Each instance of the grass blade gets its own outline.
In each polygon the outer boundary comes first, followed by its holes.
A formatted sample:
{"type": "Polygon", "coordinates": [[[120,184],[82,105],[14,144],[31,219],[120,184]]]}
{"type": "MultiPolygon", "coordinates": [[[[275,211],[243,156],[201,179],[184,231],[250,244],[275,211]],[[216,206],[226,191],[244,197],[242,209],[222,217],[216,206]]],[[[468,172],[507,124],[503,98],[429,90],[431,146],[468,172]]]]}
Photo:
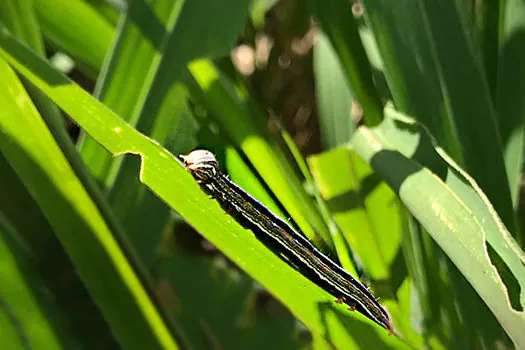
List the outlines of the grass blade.
{"type": "MultiPolygon", "coordinates": [[[[46,300],[44,293],[39,293],[38,288],[42,285],[34,268],[30,253],[21,241],[17,232],[0,212],[0,249],[2,278],[4,282],[0,288],[0,301],[2,313],[11,314],[11,324],[17,330],[2,334],[3,345],[13,349],[17,348],[44,347],[51,349],[60,349],[67,344],[62,344],[60,339],[65,333],[60,334],[60,325],[56,322],[57,310],[53,308],[51,299],[46,300]],[[18,338],[9,342],[9,338],[18,338]]],[[[10,328],[3,325],[1,333],[10,328]]],[[[70,341],[69,346],[74,345],[70,341]]]]}
{"type": "Polygon", "coordinates": [[[313,14],[319,21],[324,31],[330,40],[341,61],[349,85],[363,109],[364,114],[363,119],[365,124],[370,126],[378,124],[382,119],[382,103],[373,82],[372,77],[370,64],[365,52],[355,21],[348,2],[337,0],[319,1],[321,0],[311,0],[310,2],[313,14]]]}
{"type": "Polygon", "coordinates": [[[337,56],[327,36],[321,33],[317,39],[314,49],[314,70],[316,82],[316,96],[319,113],[321,130],[321,137],[324,148],[329,149],[345,144],[349,139],[355,128],[351,113],[351,109],[353,96],[348,83],[344,77],[344,72],[337,56]]]}
{"type": "Polygon", "coordinates": [[[525,318],[522,312],[525,301],[517,292],[525,285],[525,256],[505,228],[484,194],[472,179],[446,156],[442,150],[434,148],[432,141],[420,127],[411,120],[401,116],[387,108],[388,117],[380,128],[373,130],[362,128],[354,136],[351,143],[357,153],[370,164],[398,194],[411,213],[418,219],[476,290],[518,347],[525,342],[525,338],[521,330],[525,323],[525,318]]]}
{"type": "Polygon", "coordinates": [[[77,0],[33,0],[34,4],[42,30],[46,39],[50,41],[53,45],[66,53],[75,59],[78,66],[86,74],[91,77],[96,78],[98,71],[102,66],[105,56],[114,33],[112,26],[105,18],[98,16],[96,10],[91,7],[88,2],[77,0]],[[79,41],[78,38],[84,38],[79,41]]]}
{"type": "Polygon", "coordinates": [[[523,96],[525,96],[525,64],[522,58],[525,53],[525,39],[523,33],[525,26],[525,6],[522,1],[508,0],[505,5],[504,28],[500,48],[500,58],[498,70],[498,81],[496,97],[496,107],[503,146],[507,176],[513,204],[516,208],[519,189],[519,180],[524,159],[525,125],[525,104],[523,96]]]}
{"type": "MultiPolygon", "coordinates": [[[[114,331],[122,345],[131,347],[135,346],[177,348],[176,344],[139,280],[110,231],[104,219],[71,168],[66,159],[28,98],[16,76],[6,62],[2,60],[0,68],[3,76],[0,98],[7,114],[0,115],[1,130],[0,145],[3,153],[22,179],[50,221],[81,275],[114,331]],[[62,220],[65,216],[71,220],[62,220]],[[54,162],[49,162],[51,155],[54,162]]],[[[3,40],[6,32],[2,30],[0,35],[3,40]]]]}

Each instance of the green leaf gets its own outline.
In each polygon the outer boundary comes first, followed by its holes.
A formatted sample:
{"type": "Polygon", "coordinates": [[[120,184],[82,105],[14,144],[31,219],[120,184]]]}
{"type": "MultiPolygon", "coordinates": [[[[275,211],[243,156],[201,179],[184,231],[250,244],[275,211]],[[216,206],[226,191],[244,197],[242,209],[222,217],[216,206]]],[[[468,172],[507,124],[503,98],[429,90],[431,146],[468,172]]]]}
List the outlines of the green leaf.
{"type": "Polygon", "coordinates": [[[44,293],[38,291],[38,287],[42,285],[34,268],[34,262],[31,258],[30,253],[21,241],[19,235],[0,212],[0,254],[2,258],[0,264],[0,271],[3,282],[0,288],[0,314],[4,314],[10,320],[7,324],[0,322],[2,345],[11,349],[35,347],[44,347],[48,349],[61,349],[62,346],[58,329],[56,309],[52,308],[52,299],[46,299],[44,293]],[[11,327],[14,329],[10,332],[3,333],[11,327]]]}
{"type": "Polygon", "coordinates": [[[519,181],[524,158],[525,128],[525,63],[523,59],[525,52],[525,38],[523,33],[525,28],[525,6],[522,1],[508,0],[505,6],[504,27],[500,47],[500,55],[498,71],[498,81],[496,97],[496,107],[503,146],[508,181],[514,208],[518,205],[519,181]]]}
{"type": "MultiPolygon", "coordinates": [[[[9,0],[0,3],[0,20],[4,21],[8,30],[21,41],[25,43],[37,54],[41,57],[45,57],[45,50],[39,24],[33,7],[33,0],[27,0],[15,1],[9,0]]],[[[40,112],[46,120],[48,126],[52,128],[56,134],[64,133],[63,121],[57,107],[39,91],[29,83],[24,82],[33,100],[40,112]]]]}
{"type": "Polygon", "coordinates": [[[321,137],[324,148],[328,149],[336,147],[346,143],[349,139],[355,128],[351,113],[351,109],[353,97],[348,83],[344,76],[344,72],[340,62],[327,36],[321,33],[317,39],[314,49],[314,69],[316,84],[316,95],[320,121],[321,130],[321,137]]]}
{"type": "MultiPolygon", "coordinates": [[[[404,222],[403,251],[407,262],[407,266],[414,288],[417,292],[417,301],[413,307],[419,306],[420,319],[418,323],[422,326],[421,332],[426,339],[432,339],[443,348],[463,348],[467,346],[465,339],[471,337],[472,333],[461,332],[462,326],[458,321],[458,311],[455,305],[456,296],[452,291],[449,281],[445,278],[446,274],[445,266],[448,262],[446,256],[429,234],[413,217],[408,215],[404,222]]],[[[470,294],[477,297],[476,291],[470,294]]],[[[502,328],[498,324],[496,328],[502,328]]],[[[464,323],[469,324],[467,319],[464,323]]],[[[487,309],[486,305],[481,306],[487,309]]]]}
{"type": "MultiPolygon", "coordinates": [[[[308,162],[320,191],[337,224],[355,255],[360,266],[364,268],[364,274],[371,278],[374,294],[380,296],[382,303],[388,307],[395,327],[404,335],[406,341],[415,347],[422,342],[421,336],[410,328],[410,316],[412,307],[409,303],[399,304],[398,296],[402,284],[408,284],[407,271],[401,249],[401,209],[393,191],[373,173],[371,168],[353,152],[347,148],[338,148],[321,154],[309,157],[308,162]]],[[[401,293],[411,293],[405,290],[401,293]]]]}
{"type": "MultiPolygon", "coordinates": [[[[186,110],[184,89],[175,97],[170,114],[160,117],[153,115],[141,116],[144,105],[149,97],[161,64],[164,51],[163,41],[168,37],[179,16],[183,1],[164,0],[147,2],[137,1],[132,2],[119,27],[117,40],[99,77],[95,94],[107,106],[121,115],[126,116],[126,120],[148,134],[153,136],[160,142],[164,142],[171,133],[166,130],[177,130],[179,116],[186,110]],[[143,15],[151,12],[150,16],[143,15]]],[[[162,232],[169,218],[169,209],[150,192],[140,184],[136,176],[140,164],[137,159],[126,157],[113,158],[107,151],[87,135],[83,135],[79,143],[80,152],[91,173],[106,190],[109,201],[115,215],[123,224],[130,242],[146,265],[150,266],[161,238],[162,232]]]]}
{"type": "Polygon", "coordinates": [[[80,0],[33,0],[35,9],[37,13],[40,25],[46,39],[50,41],[54,46],[65,52],[74,58],[79,66],[85,73],[92,77],[96,77],[98,70],[102,67],[105,55],[109,48],[114,32],[112,25],[104,18],[98,15],[96,11],[87,2],[80,0]]]}
{"type": "Polygon", "coordinates": [[[123,12],[125,7],[125,2],[118,0],[114,1],[100,0],[89,0],[89,4],[98,12],[106,18],[106,20],[114,26],[116,26],[119,20],[120,12],[123,12]]]}
{"type": "Polygon", "coordinates": [[[341,148],[315,156],[309,157],[309,165],[329,209],[333,213],[335,221],[342,231],[349,245],[359,258],[364,268],[374,280],[385,280],[391,277],[390,269],[399,251],[401,240],[401,227],[400,210],[394,193],[375,175],[367,164],[347,149],[341,148]]]}
{"type": "MultiPolygon", "coordinates": [[[[148,2],[138,1],[132,2],[117,30],[117,38],[107,63],[103,68],[97,84],[95,95],[112,110],[121,115],[132,125],[136,125],[160,64],[163,52],[161,43],[171,30],[180,12],[180,8],[183,1],[165,0],[148,2]],[[144,17],[143,13],[152,13],[144,17]]],[[[110,154],[92,139],[83,137],[79,142],[80,152],[92,175],[96,177],[100,183],[111,188],[121,163],[122,159],[112,159],[110,154]]],[[[87,12],[84,16],[90,15],[90,22],[100,20],[100,15],[95,12],[87,12]]]]}
{"type": "MultiPolygon", "coordinates": [[[[464,157],[460,150],[462,141],[458,135],[453,117],[446,107],[446,91],[440,87],[439,69],[434,60],[432,43],[429,38],[421,9],[417,3],[410,1],[404,1],[395,4],[389,1],[377,0],[365,0],[365,5],[368,10],[366,15],[376,37],[384,60],[384,71],[396,105],[399,110],[412,115],[429,129],[440,146],[444,148],[451,157],[462,165],[464,157]]],[[[407,264],[419,292],[420,303],[426,318],[426,331],[436,334],[446,343],[451,341],[458,346],[462,344],[459,340],[469,338],[473,344],[483,338],[489,338],[492,330],[500,328],[482,304],[468,309],[461,309],[469,304],[476,304],[479,299],[474,290],[451,275],[448,279],[449,287],[444,286],[444,282],[433,275],[449,274],[448,270],[444,270],[430,261],[443,254],[434,250],[433,245],[427,243],[426,233],[423,229],[416,237],[412,237],[413,249],[404,248],[406,257],[411,251],[418,259],[407,264]],[[453,327],[456,310],[455,306],[447,306],[446,300],[455,299],[461,313],[462,322],[472,325],[479,321],[479,326],[475,327],[479,332],[464,332],[453,327]],[[435,269],[425,268],[429,264],[435,269]],[[437,309],[438,304],[443,306],[437,309]]],[[[476,155],[482,163],[487,159],[481,151],[476,155]]],[[[464,126],[477,130],[477,123],[471,123],[464,126]]],[[[485,143],[491,143],[490,136],[486,136],[485,143]]],[[[495,344],[489,340],[484,343],[495,344]]],[[[446,52],[451,50],[447,47],[446,52]]],[[[479,130],[484,133],[484,129],[479,130]]]]}
{"type": "Polygon", "coordinates": [[[419,4],[413,1],[405,0],[395,3],[385,0],[363,0],[366,7],[366,19],[376,39],[383,61],[383,70],[395,104],[397,109],[412,116],[429,128],[441,146],[458,162],[462,160],[455,130],[448,112],[444,105],[444,96],[438,84],[439,79],[438,72],[432,57],[432,46],[428,38],[419,4]]]}
{"type": "Polygon", "coordinates": [[[425,13],[430,36],[433,40],[434,52],[434,58],[440,72],[440,80],[457,133],[463,157],[462,165],[479,184],[511,233],[516,237],[520,237],[514,214],[505,169],[500,136],[490,94],[485,75],[479,61],[474,55],[476,51],[464,27],[458,10],[453,2],[440,2],[424,0],[422,8],[425,13]],[[486,167],[486,159],[491,159],[491,167],[486,167]],[[464,88],[468,83],[468,89],[464,88]]]}
{"type": "Polygon", "coordinates": [[[160,285],[175,296],[176,301],[172,307],[176,315],[183,320],[190,337],[194,340],[195,348],[206,348],[210,343],[225,349],[265,349],[268,345],[268,341],[260,341],[270,336],[276,348],[295,349],[299,347],[293,336],[296,324],[295,320],[279,302],[268,298],[265,291],[256,285],[250,277],[229,264],[223,256],[214,257],[185,253],[176,240],[174,249],[170,251],[169,255],[159,261],[160,285]],[[171,281],[171,288],[166,284],[164,279],[171,281]],[[194,296],[207,296],[202,299],[194,296]]]}
{"type": "Polygon", "coordinates": [[[503,26],[502,20],[504,8],[509,1],[482,1],[470,6],[463,2],[463,6],[471,10],[473,13],[474,30],[472,30],[474,38],[479,32],[479,40],[482,54],[478,55],[483,58],[484,71],[490,92],[492,102],[494,102],[497,91],[498,79],[499,74],[498,69],[500,54],[500,38],[503,26]]]}
{"type": "MultiPolygon", "coordinates": [[[[386,305],[392,314],[393,321],[397,328],[403,336],[406,341],[414,348],[423,348],[424,338],[416,331],[417,327],[413,327],[414,323],[414,314],[417,313],[417,305],[412,301],[416,298],[413,294],[417,292],[412,287],[412,282],[410,278],[406,278],[399,287],[396,292],[396,300],[386,300],[382,302],[386,305]]],[[[432,344],[430,348],[435,349],[440,349],[441,344],[437,343],[433,338],[429,337],[427,342],[432,344]]]]}
{"type": "Polygon", "coordinates": [[[385,58],[385,70],[394,95],[394,101],[401,111],[412,115],[426,125],[437,138],[439,142],[451,155],[479,184],[512,234],[519,237],[506,175],[500,136],[488,84],[472,37],[466,28],[463,17],[455,1],[423,1],[419,4],[408,1],[406,5],[379,0],[366,0],[366,4],[382,52],[389,55],[385,58]],[[491,167],[485,166],[488,158],[491,162],[491,167]]]}
{"type": "MultiPolygon", "coordinates": [[[[57,312],[67,325],[67,330],[70,338],[75,339],[89,348],[109,347],[114,346],[115,342],[99,310],[89,296],[83,283],[79,278],[69,259],[51,227],[41,211],[5,158],[0,154],[0,204],[0,212],[24,242],[27,250],[29,250],[36,272],[44,286],[38,286],[39,290],[47,290],[47,294],[53,297],[57,312]],[[82,317],[75,317],[81,313],[82,317]]],[[[42,308],[47,309],[45,303],[42,308]]]]}
{"type": "Polygon", "coordinates": [[[1,2],[0,3],[0,18],[4,26],[8,29],[21,40],[23,41],[36,52],[42,55],[45,53],[44,45],[39,26],[33,6],[33,0],[6,0],[1,2]]]}
{"type": "Polygon", "coordinates": [[[525,304],[525,294],[519,292],[525,285],[525,256],[504,226],[487,198],[473,179],[454,163],[442,150],[434,145],[426,132],[416,123],[387,107],[387,117],[382,125],[374,129],[361,128],[355,133],[351,143],[354,150],[394,189],[408,209],[430,234],[479,294],[514,342],[519,347],[525,344],[525,337],[522,331],[525,324],[525,317],[522,311],[525,304]]]}
{"type": "Polygon", "coordinates": [[[324,32],[328,37],[338,55],[350,87],[359,103],[362,106],[364,113],[363,119],[365,124],[370,126],[378,124],[382,119],[382,103],[373,82],[370,64],[366,55],[350,6],[348,2],[337,0],[310,0],[312,11],[314,15],[319,21],[324,32]]]}
{"type": "MultiPolygon", "coordinates": [[[[76,175],[31,102],[17,77],[3,59],[0,63],[1,74],[4,78],[0,83],[0,102],[4,107],[4,114],[0,115],[0,149],[38,203],[68,252],[78,271],[112,327],[116,336],[123,346],[177,348],[176,344],[165,324],[120,247],[103,217],[76,175]]],[[[7,33],[3,28],[0,32],[3,49],[7,33]]]]}

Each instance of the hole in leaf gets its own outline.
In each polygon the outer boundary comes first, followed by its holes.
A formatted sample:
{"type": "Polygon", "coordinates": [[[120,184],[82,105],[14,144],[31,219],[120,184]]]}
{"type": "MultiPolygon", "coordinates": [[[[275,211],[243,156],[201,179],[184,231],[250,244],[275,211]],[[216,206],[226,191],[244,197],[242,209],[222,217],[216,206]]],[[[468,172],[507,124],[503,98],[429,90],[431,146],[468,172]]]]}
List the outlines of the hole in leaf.
{"type": "Polygon", "coordinates": [[[521,287],[517,279],[509,267],[505,262],[490,244],[486,240],[487,250],[492,263],[496,268],[499,274],[502,279],[506,289],[512,308],[517,311],[523,311],[523,307],[520,302],[521,287]]]}

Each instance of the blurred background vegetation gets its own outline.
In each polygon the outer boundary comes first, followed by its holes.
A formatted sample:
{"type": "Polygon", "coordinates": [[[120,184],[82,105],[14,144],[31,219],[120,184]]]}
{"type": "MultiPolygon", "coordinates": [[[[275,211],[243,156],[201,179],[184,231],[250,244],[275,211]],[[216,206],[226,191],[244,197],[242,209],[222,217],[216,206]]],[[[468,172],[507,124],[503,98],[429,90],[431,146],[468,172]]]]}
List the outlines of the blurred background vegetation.
{"type": "Polygon", "coordinates": [[[0,342],[5,349],[174,349],[322,349],[327,348],[500,349],[525,348],[525,268],[522,187],[525,109],[525,0],[307,0],[1,0],[0,5],[0,342]],[[361,315],[349,311],[277,257],[206,197],[173,155],[186,154],[196,147],[212,150],[229,176],[272,210],[297,227],[324,252],[371,287],[391,316],[396,335],[390,335],[361,315]]]}

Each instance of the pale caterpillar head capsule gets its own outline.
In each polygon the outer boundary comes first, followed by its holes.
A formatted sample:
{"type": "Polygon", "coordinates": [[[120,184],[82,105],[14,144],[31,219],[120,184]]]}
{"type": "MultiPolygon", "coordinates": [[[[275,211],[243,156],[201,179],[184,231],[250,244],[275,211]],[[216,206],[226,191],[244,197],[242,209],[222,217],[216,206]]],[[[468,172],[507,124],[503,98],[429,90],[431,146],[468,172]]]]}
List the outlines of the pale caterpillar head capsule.
{"type": "Polygon", "coordinates": [[[210,179],[214,178],[217,173],[218,163],[214,155],[210,151],[204,150],[195,150],[186,155],[181,155],[179,156],[184,162],[186,168],[194,177],[198,183],[206,183],[210,179]]]}

